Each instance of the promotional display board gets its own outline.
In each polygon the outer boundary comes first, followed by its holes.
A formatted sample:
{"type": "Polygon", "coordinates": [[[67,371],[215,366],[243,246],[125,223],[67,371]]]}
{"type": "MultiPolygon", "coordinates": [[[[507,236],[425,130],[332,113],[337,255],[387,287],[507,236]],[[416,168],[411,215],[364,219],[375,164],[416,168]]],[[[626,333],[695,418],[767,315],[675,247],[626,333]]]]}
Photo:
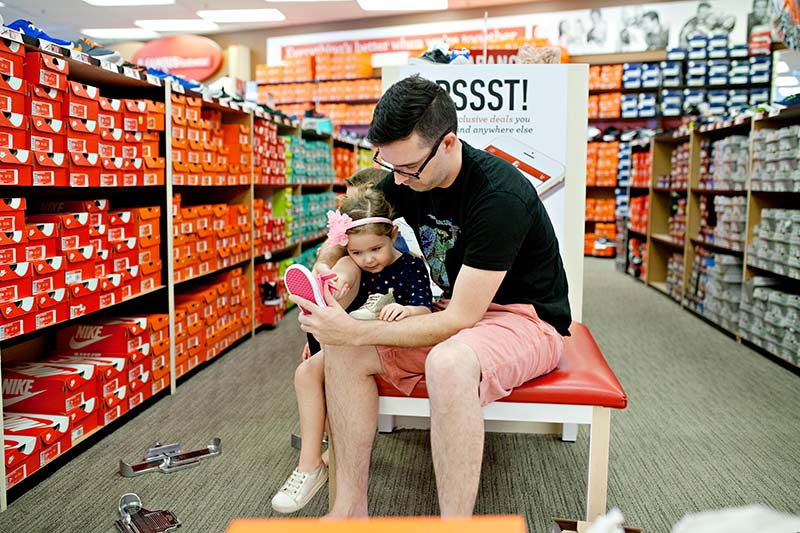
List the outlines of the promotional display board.
{"type": "Polygon", "coordinates": [[[383,69],[383,91],[399,79],[418,74],[437,83],[448,91],[456,106],[459,123],[458,138],[477,148],[484,149],[510,162],[521,171],[535,187],[545,206],[558,238],[568,277],[573,318],[580,320],[580,295],[582,289],[583,233],[585,210],[585,135],[587,124],[588,69],[586,65],[411,65],[394,69],[383,69]]]}

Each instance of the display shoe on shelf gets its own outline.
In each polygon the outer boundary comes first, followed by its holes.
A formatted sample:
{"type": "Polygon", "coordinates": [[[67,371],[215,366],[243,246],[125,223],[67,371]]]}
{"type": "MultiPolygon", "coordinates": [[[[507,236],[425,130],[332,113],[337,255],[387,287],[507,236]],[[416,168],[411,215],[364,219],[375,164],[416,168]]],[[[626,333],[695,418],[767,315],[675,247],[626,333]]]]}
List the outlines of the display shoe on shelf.
{"type": "MultiPolygon", "coordinates": [[[[333,273],[323,276],[316,276],[304,266],[299,264],[293,264],[288,267],[284,276],[284,283],[289,293],[311,301],[322,307],[327,307],[323,294],[324,287],[329,284],[337,275],[333,273]]],[[[308,314],[309,311],[300,307],[304,314],[308,314]]]]}
{"type": "Polygon", "coordinates": [[[324,485],[328,478],[328,470],[323,462],[315,472],[305,473],[294,470],[290,476],[275,496],[271,499],[271,505],[274,510],[280,513],[290,513],[295,512],[303,508],[324,485]]]}
{"type": "Polygon", "coordinates": [[[35,26],[29,21],[21,19],[17,20],[5,26],[26,35],[37,39],[41,39],[65,48],[73,49],[73,43],[69,41],[49,36],[45,31],[35,26]]]}
{"type": "Polygon", "coordinates": [[[119,65],[120,65],[124,62],[120,53],[114,50],[112,50],[86,37],[82,37],[73,43],[74,49],[83,52],[96,59],[113,63],[119,65]]]}
{"type": "Polygon", "coordinates": [[[372,294],[368,297],[366,302],[359,308],[351,312],[350,315],[354,318],[360,320],[374,320],[378,318],[381,310],[387,305],[395,302],[393,294],[393,289],[390,288],[387,294],[378,293],[372,294]]]}
{"type": "Polygon", "coordinates": [[[457,48],[450,51],[450,57],[449,64],[453,64],[457,65],[464,64],[470,64],[470,51],[466,48],[457,48]]]}
{"type": "Polygon", "coordinates": [[[428,64],[433,63],[446,64],[450,64],[450,54],[448,46],[442,43],[436,43],[428,47],[430,48],[419,57],[409,59],[408,63],[412,65],[417,64],[428,64]]]}

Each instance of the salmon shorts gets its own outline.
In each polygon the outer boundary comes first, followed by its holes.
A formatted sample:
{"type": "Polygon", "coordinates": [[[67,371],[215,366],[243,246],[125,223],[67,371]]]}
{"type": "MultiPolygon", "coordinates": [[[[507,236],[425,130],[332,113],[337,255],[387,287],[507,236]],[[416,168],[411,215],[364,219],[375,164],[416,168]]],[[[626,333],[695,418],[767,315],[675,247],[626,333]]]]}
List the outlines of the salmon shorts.
{"type": "MultiPolygon", "coordinates": [[[[509,395],[514,388],[532,379],[555,369],[564,350],[564,339],[553,326],[539,318],[531,304],[491,304],[482,319],[472,327],[461,331],[449,339],[460,342],[470,347],[477,355],[481,370],[479,396],[482,407],[509,395]]],[[[376,346],[385,372],[382,377],[406,395],[410,395],[414,388],[424,375],[426,358],[432,347],[410,348],[386,346],[376,346]]],[[[448,302],[439,302],[434,307],[434,312],[443,310],[448,302]]]]}

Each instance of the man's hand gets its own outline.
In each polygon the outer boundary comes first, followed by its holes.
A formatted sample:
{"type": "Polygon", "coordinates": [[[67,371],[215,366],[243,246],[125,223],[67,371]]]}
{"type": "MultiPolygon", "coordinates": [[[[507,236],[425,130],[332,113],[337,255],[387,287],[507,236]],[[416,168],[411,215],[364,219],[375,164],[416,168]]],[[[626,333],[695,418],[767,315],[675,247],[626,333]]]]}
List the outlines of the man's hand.
{"type": "Polygon", "coordinates": [[[379,316],[380,320],[387,321],[398,321],[410,316],[409,310],[404,306],[397,303],[392,303],[383,307],[379,316]]]}
{"type": "Polygon", "coordinates": [[[309,314],[300,313],[298,319],[303,331],[311,334],[323,345],[358,345],[358,340],[354,333],[360,323],[348,315],[334,297],[330,287],[326,285],[323,289],[323,293],[327,306],[321,307],[310,301],[296,295],[291,295],[288,299],[309,312],[309,314]]]}

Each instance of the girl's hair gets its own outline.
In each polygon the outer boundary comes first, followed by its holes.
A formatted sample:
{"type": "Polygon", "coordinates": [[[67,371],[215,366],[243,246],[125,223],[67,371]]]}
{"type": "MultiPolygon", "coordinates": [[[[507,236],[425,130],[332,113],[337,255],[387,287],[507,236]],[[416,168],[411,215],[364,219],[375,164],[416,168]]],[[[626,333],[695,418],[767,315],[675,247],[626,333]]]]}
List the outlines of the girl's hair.
{"type": "MultiPolygon", "coordinates": [[[[349,215],[353,221],[366,218],[375,217],[384,217],[389,219],[393,219],[393,208],[386,199],[382,192],[374,189],[369,189],[353,196],[345,198],[340,207],[340,212],[349,215]]],[[[385,235],[391,236],[394,225],[387,223],[372,223],[357,227],[347,230],[347,234],[370,233],[381,236],[385,235]]]]}
{"type": "Polygon", "coordinates": [[[389,174],[388,170],[371,167],[368,167],[357,172],[345,180],[346,185],[350,187],[361,188],[372,188],[389,174]]]}

